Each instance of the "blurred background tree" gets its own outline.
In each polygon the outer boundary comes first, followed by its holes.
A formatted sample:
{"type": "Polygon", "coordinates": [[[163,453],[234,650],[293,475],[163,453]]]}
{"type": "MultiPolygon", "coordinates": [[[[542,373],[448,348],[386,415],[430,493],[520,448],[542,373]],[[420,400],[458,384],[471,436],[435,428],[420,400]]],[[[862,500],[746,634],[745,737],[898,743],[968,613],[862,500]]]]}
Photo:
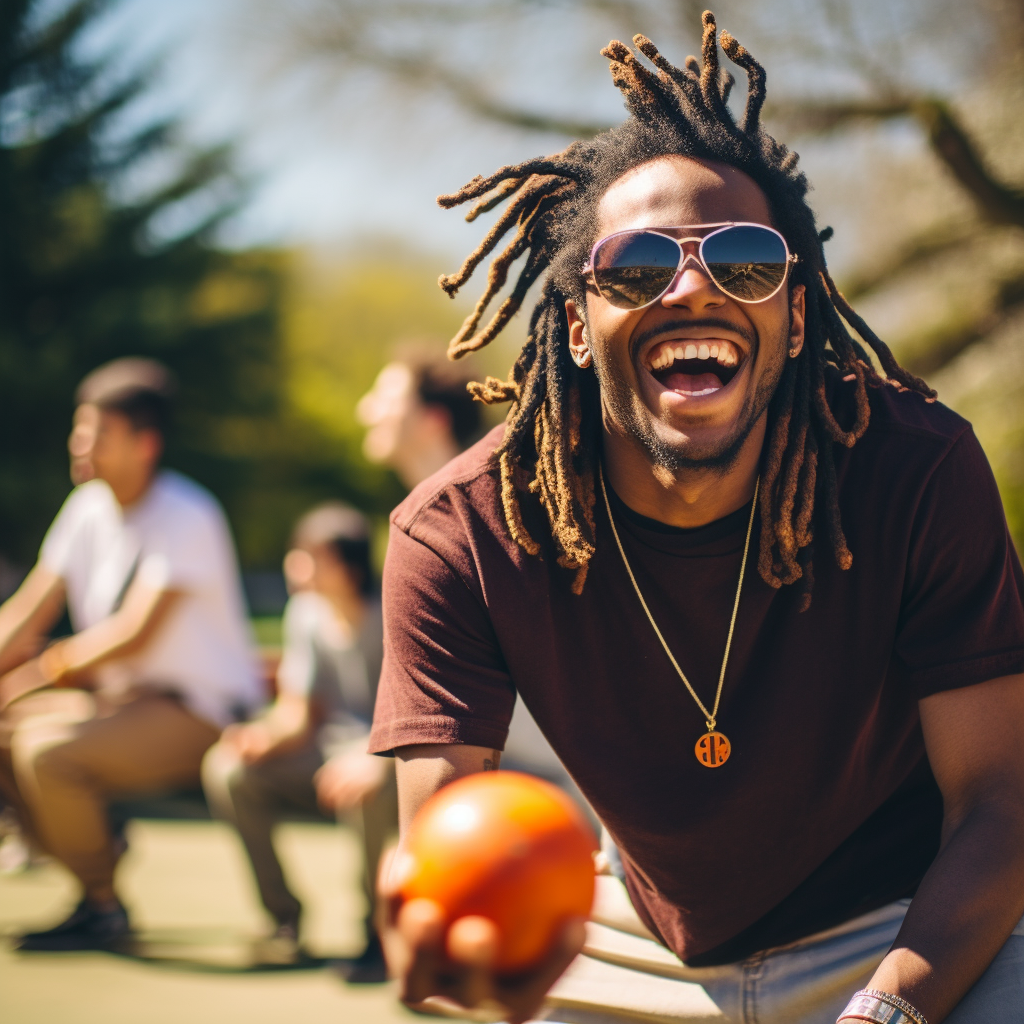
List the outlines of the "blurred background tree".
{"type": "MultiPolygon", "coordinates": [[[[942,399],[973,420],[996,470],[1017,542],[1024,545],[1024,137],[1024,6],[1012,0],[784,0],[768,5],[750,0],[720,0],[715,14],[767,67],[770,85],[767,119],[777,134],[803,152],[818,193],[812,198],[821,219],[838,230],[829,255],[841,287],[912,369],[929,377],[942,399]]],[[[235,23],[246,42],[247,60],[283,98],[282,109],[343,130],[369,132],[423,154],[420,174],[440,146],[463,147],[473,138],[510,160],[599,131],[622,116],[595,51],[611,36],[625,39],[642,30],[678,61],[698,48],[701,0],[259,0],[258,15],[235,23]],[[499,134],[522,139],[519,145],[487,143],[499,134]]]]}
{"type": "MultiPolygon", "coordinates": [[[[24,567],[68,486],[64,448],[74,385],[95,364],[124,353],[152,354],[172,365],[182,380],[180,428],[168,460],[210,487],[226,503],[248,569],[276,565],[292,518],[315,499],[338,495],[382,516],[402,493],[393,477],[365,463],[353,407],[397,342],[450,337],[465,313],[434,285],[477,242],[482,227],[434,209],[431,197],[503,162],[557,149],[624,116],[598,50],[609,39],[644,31],[677,61],[697,49],[702,2],[695,0],[179,0],[177,17],[191,32],[162,66],[147,62],[131,31],[107,47],[88,42],[112,10],[135,10],[138,26],[172,10],[156,0],[7,0],[0,16],[0,553],[24,567]],[[155,116],[152,96],[162,92],[176,103],[174,116],[155,116]]],[[[837,229],[828,256],[841,286],[904,361],[930,378],[943,400],[973,420],[998,476],[1018,544],[1024,543],[1024,131],[1024,10],[1017,0],[857,0],[720,0],[715,14],[768,67],[772,130],[801,151],[820,221],[837,229]]],[[[504,374],[523,335],[520,322],[482,357],[479,372],[504,374]]]]}
{"type": "Polygon", "coordinates": [[[406,267],[401,283],[406,301],[384,301],[395,280],[389,258],[366,266],[324,306],[331,285],[297,253],[268,247],[232,252],[217,244],[217,231],[246,201],[250,188],[234,170],[230,146],[200,149],[182,142],[174,118],[153,119],[141,111],[153,73],[137,73],[108,50],[91,57],[90,38],[112,5],[96,0],[80,0],[58,9],[27,0],[6,0],[0,9],[0,456],[0,588],[8,592],[33,559],[43,532],[70,488],[65,447],[77,382],[103,361],[129,354],[157,357],[176,371],[180,385],[178,416],[166,460],[211,488],[228,508],[245,566],[276,566],[290,524],[310,503],[328,496],[345,498],[385,515],[401,493],[393,478],[362,461],[351,408],[378,368],[380,359],[357,354],[384,350],[391,335],[431,329],[443,335],[458,323],[458,314],[434,295],[431,269],[406,267]],[[387,308],[382,325],[358,311],[367,308],[387,308]],[[435,319],[423,322],[432,298],[435,319]]]}

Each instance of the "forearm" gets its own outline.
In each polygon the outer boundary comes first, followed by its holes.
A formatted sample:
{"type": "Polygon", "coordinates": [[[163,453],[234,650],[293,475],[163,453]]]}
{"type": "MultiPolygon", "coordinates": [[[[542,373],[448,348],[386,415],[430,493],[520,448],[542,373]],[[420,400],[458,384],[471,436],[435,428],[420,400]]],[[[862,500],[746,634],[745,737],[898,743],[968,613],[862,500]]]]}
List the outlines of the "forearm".
{"type": "Polygon", "coordinates": [[[264,756],[270,757],[297,749],[308,739],[313,724],[309,701],[303,697],[285,692],[280,694],[264,715],[258,721],[265,730],[269,745],[264,756]]]}
{"type": "Polygon", "coordinates": [[[498,750],[474,746],[453,744],[449,745],[429,745],[404,747],[396,751],[396,767],[399,801],[400,832],[403,837],[422,804],[440,788],[460,777],[478,772],[495,770],[499,767],[501,754],[498,750]]]}
{"type": "Polygon", "coordinates": [[[868,987],[901,996],[920,1010],[931,1024],[938,1024],[950,1013],[995,957],[1024,912],[1024,815],[1014,801],[993,798],[974,807],[950,834],[922,882],[892,949],[875,972],[868,987]]]}
{"type": "Polygon", "coordinates": [[[180,596],[177,592],[152,589],[145,586],[135,586],[129,592],[122,607],[113,614],[90,627],[53,645],[41,656],[41,668],[44,675],[56,684],[73,682],[77,677],[105,663],[130,654],[146,644],[180,596]]]}
{"type": "Polygon", "coordinates": [[[14,594],[0,606],[0,675],[14,668],[35,653],[34,647],[36,639],[45,635],[59,616],[64,604],[64,588],[61,578],[41,565],[37,565],[14,594]]]}

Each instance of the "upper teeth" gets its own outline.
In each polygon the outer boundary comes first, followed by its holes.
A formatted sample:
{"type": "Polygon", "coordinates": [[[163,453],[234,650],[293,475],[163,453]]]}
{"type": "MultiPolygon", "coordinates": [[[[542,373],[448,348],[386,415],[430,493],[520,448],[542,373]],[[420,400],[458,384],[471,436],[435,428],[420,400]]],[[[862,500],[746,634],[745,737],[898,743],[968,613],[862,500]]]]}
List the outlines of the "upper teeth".
{"type": "Polygon", "coordinates": [[[656,370],[668,367],[676,360],[686,360],[697,359],[701,360],[714,359],[722,366],[731,367],[738,365],[740,357],[738,347],[729,341],[699,342],[664,342],[655,347],[648,357],[651,369],[656,370]]]}

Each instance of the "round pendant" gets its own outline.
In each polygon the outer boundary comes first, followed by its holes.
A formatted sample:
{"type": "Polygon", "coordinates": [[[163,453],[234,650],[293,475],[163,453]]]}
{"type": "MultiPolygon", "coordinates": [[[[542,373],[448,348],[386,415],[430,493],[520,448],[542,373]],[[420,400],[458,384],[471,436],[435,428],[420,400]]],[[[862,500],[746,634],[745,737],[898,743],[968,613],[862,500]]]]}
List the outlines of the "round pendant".
{"type": "Polygon", "coordinates": [[[731,753],[731,743],[723,733],[716,731],[703,734],[695,745],[694,752],[699,762],[704,766],[710,768],[716,768],[722,766],[728,759],[731,753]]]}

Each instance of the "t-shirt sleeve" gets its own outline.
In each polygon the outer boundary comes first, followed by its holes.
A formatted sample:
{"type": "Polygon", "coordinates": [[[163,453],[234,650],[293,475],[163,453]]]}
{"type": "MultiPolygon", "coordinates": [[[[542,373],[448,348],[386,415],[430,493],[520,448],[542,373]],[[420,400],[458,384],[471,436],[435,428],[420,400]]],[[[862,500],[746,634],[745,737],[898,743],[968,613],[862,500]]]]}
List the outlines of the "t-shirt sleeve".
{"type": "Polygon", "coordinates": [[[68,496],[48,530],[43,540],[39,555],[39,560],[46,568],[66,580],[78,542],[80,531],[88,514],[88,496],[82,488],[77,488],[68,496]]]}
{"type": "Polygon", "coordinates": [[[973,432],[968,429],[954,444],[934,472],[923,493],[914,524],[895,650],[907,669],[919,697],[974,684],[1005,675],[1024,672],[1024,575],[1010,536],[997,486],[986,458],[973,432]]]}
{"type": "Polygon", "coordinates": [[[418,744],[463,744],[503,749],[516,695],[479,589],[435,550],[392,525],[383,579],[384,658],[369,746],[371,752],[388,753],[399,747],[418,744]]]}
{"type": "Polygon", "coordinates": [[[282,692],[305,697],[311,694],[315,680],[317,668],[315,641],[317,622],[316,607],[306,599],[308,595],[300,593],[289,600],[284,611],[282,626],[283,652],[277,675],[278,688],[282,692]]]}

